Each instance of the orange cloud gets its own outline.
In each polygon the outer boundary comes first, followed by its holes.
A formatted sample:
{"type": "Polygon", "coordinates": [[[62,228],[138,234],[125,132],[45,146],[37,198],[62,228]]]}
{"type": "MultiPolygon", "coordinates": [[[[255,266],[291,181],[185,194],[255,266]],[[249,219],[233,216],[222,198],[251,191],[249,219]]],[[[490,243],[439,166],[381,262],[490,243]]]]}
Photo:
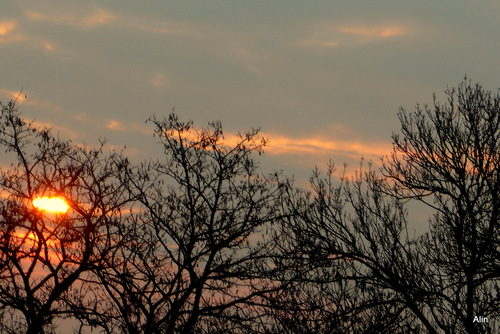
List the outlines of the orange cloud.
{"type": "Polygon", "coordinates": [[[46,51],[51,52],[55,49],[52,44],[45,40],[33,38],[24,34],[17,32],[17,23],[13,21],[7,21],[3,22],[0,22],[0,43],[8,44],[13,43],[23,43],[33,47],[41,48],[46,51]]]}
{"type": "Polygon", "coordinates": [[[0,36],[5,36],[16,27],[16,23],[13,21],[8,21],[6,22],[0,22],[0,36]]]}
{"type": "Polygon", "coordinates": [[[91,14],[83,16],[77,16],[64,14],[62,15],[48,15],[43,13],[31,11],[26,12],[27,18],[34,21],[47,21],[55,23],[60,23],[82,27],[89,28],[109,24],[117,20],[117,18],[115,15],[108,12],[101,8],[94,10],[91,14]]]}
{"type": "Polygon", "coordinates": [[[343,34],[347,34],[362,37],[366,37],[384,38],[404,35],[408,33],[408,29],[401,26],[396,25],[394,26],[381,26],[377,27],[355,26],[351,26],[343,27],[339,28],[339,32],[343,34]]]}
{"type": "Polygon", "coordinates": [[[408,25],[396,24],[380,24],[376,23],[372,24],[369,23],[353,24],[349,22],[340,23],[326,22],[321,22],[313,25],[309,36],[304,39],[296,41],[295,45],[299,47],[313,47],[320,48],[337,47],[341,45],[347,45],[361,41],[362,42],[392,38],[407,35],[412,31],[408,25]]]}
{"type": "Polygon", "coordinates": [[[15,102],[20,103],[26,100],[26,96],[28,96],[23,92],[21,90],[17,91],[5,89],[0,89],[0,98],[17,101],[15,102]]]}
{"type": "Polygon", "coordinates": [[[33,97],[23,89],[18,90],[0,89],[0,100],[2,99],[15,100],[17,104],[24,104],[36,107],[43,108],[52,112],[59,113],[63,112],[63,110],[60,106],[49,101],[40,100],[33,97]]]}
{"type": "Polygon", "coordinates": [[[118,131],[123,132],[121,131],[126,131],[127,133],[150,134],[152,133],[152,130],[143,125],[138,124],[131,122],[124,122],[119,120],[113,119],[103,120],[105,119],[95,119],[91,121],[84,115],[79,115],[75,118],[81,122],[84,122],[95,125],[97,127],[102,127],[102,124],[106,124],[106,128],[111,130],[118,131]]]}
{"type": "Polygon", "coordinates": [[[124,125],[120,122],[116,120],[112,120],[108,123],[107,128],[109,129],[117,131],[121,131],[125,130],[125,129],[124,125]]]}
{"type": "Polygon", "coordinates": [[[155,75],[151,81],[153,85],[157,88],[162,88],[164,86],[165,82],[165,78],[163,74],[157,74],[156,77],[155,75]]]}
{"type": "MultiPolygon", "coordinates": [[[[14,100],[17,105],[24,105],[37,108],[34,110],[41,108],[46,110],[60,118],[62,114],[65,114],[64,110],[58,105],[52,102],[34,98],[24,91],[19,90],[15,91],[16,90],[0,89],[0,100],[14,100]]],[[[47,128],[53,129],[61,133],[70,138],[75,139],[81,136],[77,132],[73,131],[68,127],[65,127],[48,122],[38,121],[40,120],[34,120],[29,117],[26,117],[22,119],[40,129],[47,128]]]]}
{"type": "Polygon", "coordinates": [[[371,142],[365,142],[357,140],[338,140],[320,137],[303,137],[301,138],[291,137],[275,134],[268,135],[270,141],[265,150],[271,154],[289,154],[332,155],[336,154],[349,156],[355,158],[362,156],[367,156],[377,158],[387,154],[392,151],[390,143],[381,142],[377,143],[371,142]]]}
{"type": "MultiPolygon", "coordinates": [[[[265,147],[266,154],[275,155],[309,155],[318,157],[322,157],[335,155],[358,159],[362,156],[373,159],[377,159],[392,152],[392,144],[389,142],[379,142],[360,140],[340,140],[329,138],[327,136],[293,137],[284,135],[277,133],[260,133],[260,136],[266,138],[268,142],[265,147]]],[[[221,144],[229,146],[236,146],[242,139],[236,135],[231,135],[225,134],[221,144]]],[[[192,128],[189,134],[185,134],[186,139],[192,140],[196,140],[197,132],[192,128]]],[[[353,134],[349,134],[336,125],[335,129],[340,128],[339,132],[346,136],[353,136],[353,134]]]]}
{"type": "Polygon", "coordinates": [[[113,13],[101,8],[98,8],[89,14],[81,14],[74,10],[71,12],[58,12],[54,14],[48,14],[36,11],[27,11],[25,14],[27,18],[33,21],[48,22],[86,28],[93,28],[101,26],[110,25],[118,27],[143,31],[151,33],[169,34],[174,33],[186,33],[192,31],[194,28],[182,22],[177,22],[175,28],[172,28],[172,23],[148,17],[141,17],[135,14],[131,15],[120,15],[113,13]]]}
{"type": "Polygon", "coordinates": [[[116,18],[114,15],[107,12],[102,9],[97,9],[99,10],[94,11],[90,16],[84,17],[82,21],[85,26],[93,26],[111,23],[112,22],[116,20],[116,18]]]}
{"type": "Polygon", "coordinates": [[[152,129],[146,125],[140,123],[138,124],[134,122],[125,122],[122,120],[108,118],[102,117],[98,117],[94,115],[90,115],[85,113],[81,113],[74,116],[74,120],[81,124],[85,124],[92,127],[97,129],[101,129],[105,128],[110,130],[122,132],[125,131],[129,134],[135,133],[140,134],[145,134],[149,135],[152,134],[152,129]]]}
{"type": "Polygon", "coordinates": [[[43,122],[31,119],[26,118],[22,118],[25,122],[30,123],[35,127],[39,129],[51,129],[53,134],[54,133],[62,133],[64,137],[68,137],[72,139],[76,139],[82,137],[77,132],[73,131],[68,127],[66,127],[49,122],[43,122]]]}
{"type": "Polygon", "coordinates": [[[323,47],[334,47],[338,46],[338,43],[329,41],[315,40],[305,40],[297,43],[298,46],[304,46],[323,47]]]}
{"type": "Polygon", "coordinates": [[[15,32],[17,25],[17,23],[13,21],[7,21],[3,22],[0,22],[0,43],[4,43],[21,42],[26,40],[27,38],[26,37],[15,32]]]}

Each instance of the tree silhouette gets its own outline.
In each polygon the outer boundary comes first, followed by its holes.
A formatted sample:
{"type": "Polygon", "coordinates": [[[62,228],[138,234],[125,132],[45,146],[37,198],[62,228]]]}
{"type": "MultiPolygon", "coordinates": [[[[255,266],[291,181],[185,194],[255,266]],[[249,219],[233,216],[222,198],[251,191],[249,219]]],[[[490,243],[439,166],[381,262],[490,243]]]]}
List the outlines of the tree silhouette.
{"type": "Polygon", "coordinates": [[[474,316],[485,316],[498,319],[499,311],[500,243],[499,225],[500,195],[500,96],[487,91],[477,84],[473,86],[466,81],[456,88],[447,90],[448,102],[442,105],[435,100],[433,109],[417,106],[417,111],[409,115],[400,112],[402,137],[394,135],[394,152],[383,167],[389,181],[395,181],[393,186],[385,186],[393,197],[400,199],[416,199],[435,211],[430,224],[430,232],[421,239],[423,260],[427,264],[419,274],[426,280],[440,283],[426,288],[431,298],[426,306],[435,327],[451,332],[466,331],[471,334],[493,329],[493,325],[474,322],[474,316]]]}
{"type": "Polygon", "coordinates": [[[362,163],[353,177],[338,175],[332,163],[324,176],[317,168],[311,178],[311,190],[296,189],[278,173],[263,176],[254,157],[261,154],[267,142],[256,129],[234,137],[225,137],[220,122],[211,123],[201,130],[171,114],[165,119],[149,118],[164,151],[162,158],[133,166],[119,152],[103,153],[103,145],[93,150],[57,139],[49,129],[40,129],[22,119],[13,102],[1,104],[0,141],[3,165],[0,174],[0,331],[7,333],[46,333],[55,331],[54,319],[79,319],[81,333],[88,327],[106,333],[499,333],[500,217],[500,97],[466,80],[456,88],[445,90],[448,98],[444,104],[418,105],[413,113],[400,109],[401,134],[393,134],[393,150],[378,169],[362,163]],[[64,213],[50,213],[36,208],[32,200],[42,196],[63,197],[71,209],[64,213]],[[409,216],[413,203],[421,203],[431,211],[428,230],[417,235],[409,216]]]}
{"type": "Polygon", "coordinates": [[[34,125],[23,120],[15,106],[15,101],[1,105],[0,128],[0,145],[3,149],[2,162],[11,162],[10,168],[1,168],[0,175],[0,307],[2,314],[0,329],[7,333],[42,333],[54,331],[53,319],[74,316],[74,310],[70,305],[86,298],[86,292],[78,288],[78,280],[83,277],[92,269],[101,268],[101,258],[117,246],[114,229],[120,218],[120,210],[128,200],[125,184],[119,181],[118,176],[128,163],[118,154],[103,155],[102,146],[96,149],[79,148],[70,142],[56,139],[48,129],[37,129],[34,125]],[[64,198],[71,209],[65,213],[47,213],[34,207],[32,201],[39,196],[56,196],[64,198]]]}
{"type": "Polygon", "coordinates": [[[251,153],[261,153],[266,142],[255,129],[244,135],[238,135],[234,143],[225,140],[220,122],[211,123],[208,128],[196,131],[191,122],[181,122],[174,113],[161,120],[152,117],[156,135],[160,140],[165,153],[164,159],[148,163],[129,171],[130,193],[139,201],[134,214],[130,216],[123,231],[125,245],[109,259],[108,270],[98,272],[99,283],[106,292],[101,303],[109,308],[101,310],[111,319],[107,330],[132,333],[217,333],[250,332],[262,324],[264,312],[259,311],[263,296],[282,288],[281,282],[272,280],[275,269],[271,266],[272,243],[269,232],[281,213],[278,205],[283,186],[277,174],[266,177],[259,174],[251,153]]]}
{"type": "MultiPolygon", "coordinates": [[[[316,320],[331,323],[333,327],[344,326],[347,332],[390,332],[467,333],[498,332],[499,326],[494,319],[499,317],[499,233],[500,181],[499,177],[500,127],[500,96],[491,94],[480,86],[465,81],[456,88],[447,90],[448,101],[441,105],[435,97],[433,107],[417,105],[415,113],[400,109],[401,134],[393,134],[394,152],[385,159],[380,174],[370,168],[366,171],[359,170],[354,178],[341,177],[340,184],[331,179],[335,169],[331,165],[325,178],[317,170],[312,177],[313,194],[298,191],[292,204],[297,215],[284,229],[290,243],[305,259],[301,265],[310,267],[309,276],[298,283],[313,290],[313,297],[323,310],[319,315],[309,301],[298,309],[304,313],[303,319],[306,324],[316,320]],[[429,219],[429,231],[420,236],[410,231],[405,205],[409,200],[422,203],[434,212],[429,219]],[[489,318],[488,324],[474,321],[475,316],[489,318]]],[[[297,327],[298,322],[289,311],[280,317],[297,327]]],[[[301,301],[306,288],[293,295],[280,297],[301,301]]]]}

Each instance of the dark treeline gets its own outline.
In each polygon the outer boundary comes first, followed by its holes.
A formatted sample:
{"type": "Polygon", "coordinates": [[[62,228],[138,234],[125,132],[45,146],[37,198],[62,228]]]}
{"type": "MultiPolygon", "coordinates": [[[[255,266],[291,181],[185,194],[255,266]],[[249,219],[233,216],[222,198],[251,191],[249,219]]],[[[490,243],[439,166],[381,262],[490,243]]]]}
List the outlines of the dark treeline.
{"type": "Polygon", "coordinates": [[[162,144],[164,155],[136,166],[120,151],[107,152],[104,141],[98,148],[83,147],[60,139],[48,129],[39,129],[22,117],[14,101],[1,105],[0,128],[1,163],[0,192],[0,333],[64,333],[59,324],[70,319],[76,333],[481,333],[500,333],[500,218],[500,97],[467,80],[446,92],[447,100],[398,112],[402,129],[393,135],[393,152],[382,159],[381,168],[367,164],[350,178],[330,164],[326,171],[314,170],[309,189],[300,189],[282,173],[263,174],[256,161],[268,142],[254,129],[238,136],[236,141],[225,141],[221,124],[215,121],[201,130],[171,114],[165,118],[150,117],[155,139],[162,144]],[[432,210],[425,233],[416,235],[406,212],[416,202],[432,210]],[[65,213],[49,213],[33,207],[32,200],[40,196],[63,197],[71,208],[65,213]]]}

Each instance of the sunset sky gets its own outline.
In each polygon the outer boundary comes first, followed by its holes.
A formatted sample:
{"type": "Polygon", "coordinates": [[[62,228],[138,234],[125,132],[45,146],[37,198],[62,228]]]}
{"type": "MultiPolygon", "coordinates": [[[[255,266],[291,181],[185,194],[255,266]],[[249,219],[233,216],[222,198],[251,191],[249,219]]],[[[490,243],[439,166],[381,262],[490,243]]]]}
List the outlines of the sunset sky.
{"type": "Polygon", "coordinates": [[[0,8],[0,99],[6,103],[22,89],[21,108],[25,117],[54,128],[60,137],[95,145],[99,137],[109,138],[109,147],[127,145],[126,155],[140,160],[148,158],[156,148],[151,125],[143,123],[150,115],[165,116],[174,108],[183,120],[192,119],[197,125],[206,125],[209,120],[220,120],[228,134],[258,126],[270,140],[263,163],[269,169],[283,169],[286,174],[306,179],[315,165],[324,167],[329,158],[340,164],[347,162],[355,167],[361,157],[376,160],[390,151],[391,133],[399,129],[397,114],[400,105],[412,110],[417,102],[430,103],[434,92],[441,96],[445,87],[457,85],[466,76],[495,92],[500,86],[500,1],[305,1],[301,0],[259,1],[110,1],[2,1],[0,8]]]}

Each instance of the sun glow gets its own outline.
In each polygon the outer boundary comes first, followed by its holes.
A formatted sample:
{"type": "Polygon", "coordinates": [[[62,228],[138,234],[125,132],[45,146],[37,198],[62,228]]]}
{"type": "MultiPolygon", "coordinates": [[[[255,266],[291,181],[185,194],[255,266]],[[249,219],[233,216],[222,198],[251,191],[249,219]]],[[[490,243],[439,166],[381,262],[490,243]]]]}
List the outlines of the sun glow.
{"type": "Polygon", "coordinates": [[[58,213],[66,213],[69,208],[68,204],[67,204],[63,198],[59,197],[41,197],[33,200],[33,204],[37,209],[58,213]]]}

